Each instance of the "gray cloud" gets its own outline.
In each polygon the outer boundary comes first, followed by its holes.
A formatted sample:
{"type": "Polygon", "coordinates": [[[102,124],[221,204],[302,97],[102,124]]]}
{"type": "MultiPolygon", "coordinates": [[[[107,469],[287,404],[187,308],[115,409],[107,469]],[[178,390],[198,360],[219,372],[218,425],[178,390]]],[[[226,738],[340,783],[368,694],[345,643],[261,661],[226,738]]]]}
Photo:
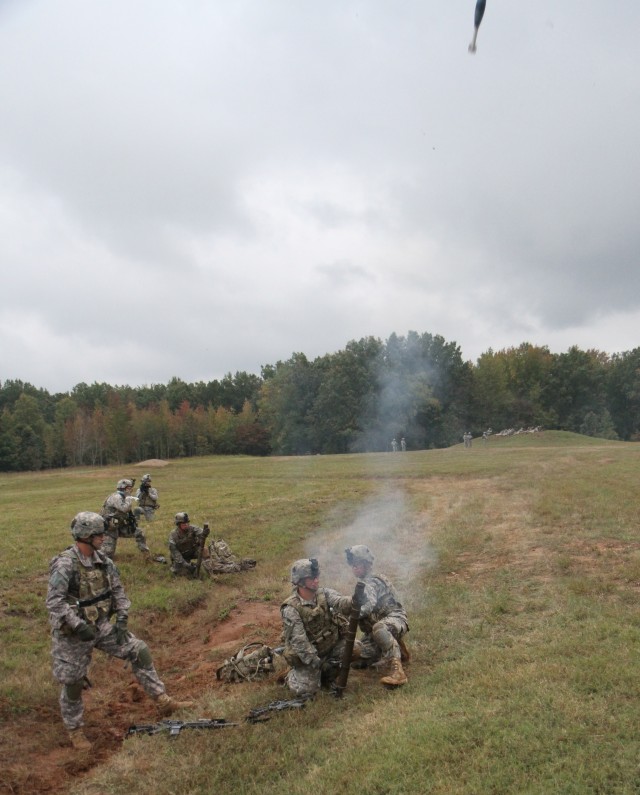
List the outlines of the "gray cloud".
{"type": "Polygon", "coordinates": [[[525,5],[492,0],[481,28],[475,57],[465,52],[471,36],[474,4],[426,4],[411,0],[394,9],[384,1],[331,0],[322,4],[284,2],[112,2],[22,0],[0,5],[0,267],[6,276],[0,296],[0,379],[21,378],[51,389],[68,389],[80,380],[142,383],[215,378],[239,369],[252,371],[303,350],[309,357],[342,348],[349,339],[417,329],[458,341],[466,358],[526,340],[562,351],[572,344],[614,352],[636,347],[639,306],[638,160],[640,71],[635,37],[640,21],[640,7],[628,0],[609,6],[591,1],[525,5]]]}

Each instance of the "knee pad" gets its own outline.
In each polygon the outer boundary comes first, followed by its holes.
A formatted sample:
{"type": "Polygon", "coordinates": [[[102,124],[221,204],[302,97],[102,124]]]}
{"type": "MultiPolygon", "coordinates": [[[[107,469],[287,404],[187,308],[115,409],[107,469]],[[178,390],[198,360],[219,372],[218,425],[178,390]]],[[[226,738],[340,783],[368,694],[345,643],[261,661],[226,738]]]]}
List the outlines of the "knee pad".
{"type": "Polygon", "coordinates": [[[83,681],[73,682],[74,683],[64,685],[65,696],[68,701],[75,702],[80,701],[82,696],[83,686],[84,685],[83,681]]]}
{"type": "Polygon", "coordinates": [[[376,645],[384,652],[389,650],[393,644],[393,636],[387,627],[382,622],[378,622],[373,626],[372,636],[376,645]]]}
{"type": "Polygon", "coordinates": [[[153,665],[151,653],[148,647],[145,643],[141,641],[140,646],[137,651],[136,658],[136,664],[140,667],[146,669],[151,669],[153,665]]]}

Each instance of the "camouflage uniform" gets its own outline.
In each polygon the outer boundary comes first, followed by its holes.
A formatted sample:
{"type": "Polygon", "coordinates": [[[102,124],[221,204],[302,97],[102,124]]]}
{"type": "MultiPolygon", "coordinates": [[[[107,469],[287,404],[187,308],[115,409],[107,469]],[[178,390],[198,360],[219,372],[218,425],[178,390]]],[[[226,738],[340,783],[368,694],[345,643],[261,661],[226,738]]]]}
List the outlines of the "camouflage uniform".
{"type": "Polygon", "coordinates": [[[144,532],[137,522],[135,531],[131,531],[131,522],[135,520],[135,514],[140,512],[136,505],[136,499],[121,490],[117,490],[106,499],[100,513],[104,518],[109,520],[102,549],[107,556],[114,558],[118,537],[126,538],[135,537],[136,544],[139,550],[144,553],[149,552],[144,532]]]}
{"type": "Polygon", "coordinates": [[[168,542],[171,560],[171,573],[180,576],[195,576],[196,565],[190,561],[197,559],[204,538],[206,538],[205,532],[202,528],[189,524],[183,533],[178,526],[171,531],[168,542]]]}
{"type": "Polygon", "coordinates": [[[256,567],[256,560],[245,558],[239,559],[231,552],[230,548],[224,539],[217,540],[212,540],[209,545],[209,555],[208,559],[204,561],[203,566],[210,574],[219,574],[236,573],[256,567]]]}
{"type": "Polygon", "coordinates": [[[284,656],[291,668],[286,677],[286,685],[297,695],[311,695],[318,691],[323,683],[332,681],[338,673],[339,663],[345,643],[341,636],[351,609],[351,597],[342,596],[334,590],[326,588],[319,588],[313,601],[303,600],[296,590],[281,606],[284,642],[284,656]]]}
{"type": "Polygon", "coordinates": [[[82,691],[94,647],[111,656],[129,661],[136,678],[148,695],[157,698],[165,693],[165,688],[156,671],[147,645],[128,631],[124,643],[119,644],[116,629],[109,620],[114,613],[126,621],[130,603],[126,596],[115,563],[100,550],[95,550],[90,558],[85,558],[74,544],[51,560],[48,590],[46,601],[52,632],[53,676],[63,685],[59,700],[63,722],[67,730],[75,730],[83,725],[83,712],[82,691]],[[97,634],[93,640],[82,640],[74,633],[78,628],[88,624],[96,628],[97,634]]]}
{"type": "Polygon", "coordinates": [[[142,481],[141,486],[137,493],[138,504],[147,521],[150,522],[154,519],[155,511],[160,507],[158,503],[158,490],[150,485],[150,479],[146,475],[142,481]]]}
{"type": "Polygon", "coordinates": [[[406,611],[399,601],[392,583],[384,575],[368,574],[360,579],[365,582],[364,602],[361,606],[359,627],[364,634],[361,640],[361,660],[370,664],[375,662],[401,658],[401,651],[398,642],[409,630],[406,611]]]}

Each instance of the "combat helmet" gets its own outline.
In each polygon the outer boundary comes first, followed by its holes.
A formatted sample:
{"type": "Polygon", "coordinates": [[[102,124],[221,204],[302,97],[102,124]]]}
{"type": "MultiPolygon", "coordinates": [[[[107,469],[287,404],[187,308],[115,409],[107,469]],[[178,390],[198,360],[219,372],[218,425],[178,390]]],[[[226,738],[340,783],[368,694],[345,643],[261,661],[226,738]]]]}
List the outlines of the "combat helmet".
{"type": "Polygon", "coordinates": [[[124,490],[128,488],[132,488],[133,486],[133,481],[130,479],[123,479],[119,480],[116,486],[117,490],[124,490]]]}
{"type": "Polygon", "coordinates": [[[150,483],[151,481],[151,476],[150,474],[146,474],[142,476],[141,483],[150,483]]]}
{"type": "Polygon", "coordinates": [[[293,585],[298,585],[307,578],[313,578],[319,576],[319,572],[320,572],[318,560],[314,558],[312,559],[301,559],[296,561],[291,568],[291,581],[293,585]]]}
{"type": "Polygon", "coordinates": [[[345,549],[347,561],[350,566],[356,565],[359,563],[364,563],[371,567],[375,559],[369,548],[364,545],[355,545],[345,549]]]}
{"type": "Polygon", "coordinates": [[[84,511],[77,514],[71,522],[71,531],[72,535],[75,540],[81,540],[88,539],[96,535],[104,534],[105,530],[105,521],[103,517],[96,513],[87,511],[84,511]]]}
{"type": "Polygon", "coordinates": [[[176,513],[175,518],[175,524],[178,525],[182,523],[189,523],[190,520],[187,512],[184,511],[176,513]]]}

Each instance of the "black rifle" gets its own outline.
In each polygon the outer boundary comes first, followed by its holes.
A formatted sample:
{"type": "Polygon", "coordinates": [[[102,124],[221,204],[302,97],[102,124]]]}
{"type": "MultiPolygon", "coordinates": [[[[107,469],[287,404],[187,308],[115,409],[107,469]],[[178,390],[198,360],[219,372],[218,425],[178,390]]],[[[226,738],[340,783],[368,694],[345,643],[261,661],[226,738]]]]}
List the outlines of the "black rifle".
{"type": "Polygon", "coordinates": [[[126,733],[125,737],[129,737],[138,734],[154,735],[168,730],[170,737],[177,737],[180,733],[182,729],[213,729],[224,728],[238,725],[239,724],[229,722],[224,719],[200,719],[195,721],[163,720],[156,724],[143,724],[130,726],[126,733]]]}
{"type": "Polygon", "coordinates": [[[123,520],[113,517],[112,522],[116,529],[117,533],[120,537],[129,538],[134,537],[138,529],[137,521],[136,517],[132,511],[129,511],[123,520]]]}
{"type": "Polygon", "coordinates": [[[291,710],[289,709],[301,709],[305,707],[307,702],[312,696],[302,696],[296,699],[275,701],[263,707],[259,707],[251,709],[249,714],[245,720],[250,723],[256,723],[266,721],[270,719],[268,712],[291,710]]]}

